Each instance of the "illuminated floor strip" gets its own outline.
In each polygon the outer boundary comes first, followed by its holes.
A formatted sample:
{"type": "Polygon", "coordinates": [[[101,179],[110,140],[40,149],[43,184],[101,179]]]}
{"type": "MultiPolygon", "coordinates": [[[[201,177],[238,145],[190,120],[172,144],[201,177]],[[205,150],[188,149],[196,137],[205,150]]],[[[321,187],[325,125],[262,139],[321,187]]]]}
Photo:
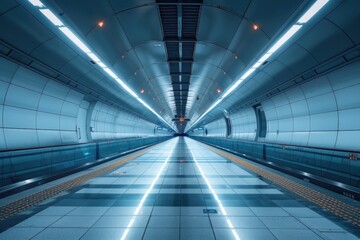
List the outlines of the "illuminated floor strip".
{"type": "Polygon", "coordinates": [[[175,148],[176,144],[176,142],[173,146],[173,147],[165,161],[158,172],[156,176],[153,180],[150,186],[147,190],[145,194],[143,196],[139,204],[136,209],[135,208],[134,214],[127,226],[126,229],[121,237],[121,240],[125,240],[130,230],[130,229],[134,223],[137,216],[139,214],[142,207],[149,194],[152,190],[154,186],[158,180],[168,162],[175,148]]]}
{"type": "Polygon", "coordinates": [[[32,194],[0,207],[0,221],[6,220],[8,218],[24,211],[31,207],[35,206],[43,201],[51,198],[63,192],[71,189],[89,180],[112,170],[135,158],[136,158],[148,152],[158,145],[157,144],[144,150],[137,152],[126,157],[121,160],[109,165],[85,174],[70,180],[61,183],[56,185],[32,194]]]}
{"type": "Polygon", "coordinates": [[[191,149],[190,147],[189,150],[198,169],[200,173],[207,185],[212,194],[217,202],[223,216],[224,215],[226,217],[226,221],[232,233],[236,240],[240,240],[240,238],[233,225],[231,221],[227,216],[228,215],[221,201],[216,193],[212,187],[206,176],[203,171],[196,158],[191,149]]]}
{"type": "Polygon", "coordinates": [[[248,162],[244,161],[240,158],[225,152],[216,148],[203,143],[207,148],[223,156],[228,159],[233,161],[246,168],[251,170],[261,176],[286,189],[294,193],[319,206],[324,209],[356,226],[360,227],[360,208],[350,205],[330,196],[312,189],[308,187],[296,182],[271,172],[248,162]]]}

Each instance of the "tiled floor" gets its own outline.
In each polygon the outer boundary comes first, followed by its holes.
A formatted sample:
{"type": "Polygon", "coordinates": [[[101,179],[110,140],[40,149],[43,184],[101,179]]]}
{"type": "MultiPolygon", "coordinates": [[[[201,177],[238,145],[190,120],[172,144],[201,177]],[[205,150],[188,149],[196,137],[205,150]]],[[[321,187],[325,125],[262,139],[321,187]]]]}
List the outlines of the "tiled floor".
{"type": "Polygon", "coordinates": [[[1,233],[0,239],[67,239],[104,239],[108,240],[131,239],[172,239],[196,239],[207,240],[214,239],[269,240],[273,239],[286,240],[314,240],[318,239],[335,240],[359,239],[333,222],[329,220],[283,191],[215,153],[210,151],[201,144],[187,138],[175,138],[159,146],[108,174],[93,179],[66,194],[46,202],[27,211],[32,212],[31,216],[1,233]]]}

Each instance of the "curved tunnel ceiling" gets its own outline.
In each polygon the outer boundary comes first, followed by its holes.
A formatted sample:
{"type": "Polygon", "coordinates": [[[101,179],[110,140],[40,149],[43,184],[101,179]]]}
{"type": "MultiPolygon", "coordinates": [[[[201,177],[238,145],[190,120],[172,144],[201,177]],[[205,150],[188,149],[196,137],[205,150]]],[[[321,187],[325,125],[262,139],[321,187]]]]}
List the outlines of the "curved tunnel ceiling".
{"type": "MultiPolygon", "coordinates": [[[[152,1],[120,1],[114,0],[102,1],[72,0],[52,1],[42,0],[44,4],[55,13],[57,17],[73,30],[116,74],[165,120],[181,132],[188,128],[220,97],[224,90],[228,89],[247,68],[251,64],[314,2],[309,0],[273,1],[250,0],[242,1],[201,0],[191,1],[164,0],[152,1]],[[188,118],[191,123],[171,121],[175,119],[188,118]],[[104,23],[100,28],[99,22],[104,23]]],[[[154,114],[132,98],[90,62],[89,58],[83,55],[43,16],[26,1],[4,0],[1,5],[0,14],[1,40],[19,48],[23,52],[50,67],[114,101],[121,103],[131,110],[159,125],[165,125],[154,114]],[[13,31],[14,26],[20,31],[13,31]]],[[[331,57],[343,49],[336,49],[332,52],[326,51],[330,56],[310,55],[309,51],[321,45],[323,41],[332,37],[335,26],[346,33],[347,29],[341,29],[352,23],[338,23],[339,19],[334,15],[321,20],[316,19],[298,35],[296,42],[258,71],[214,110],[205,120],[218,116],[221,109],[233,109],[243,102],[268,91],[276,86],[331,57]],[[290,55],[293,62],[286,61],[290,55]],[[314,37],[317,41],[308,41],[314,37]]],[[[350,37],[344,34],[342,41],[348,44],[338,44],[349,48],[358,42],[357,36],[350,37]]],[[[345,4],[341,1],[332,1],[322,15],[345,4]]]]}

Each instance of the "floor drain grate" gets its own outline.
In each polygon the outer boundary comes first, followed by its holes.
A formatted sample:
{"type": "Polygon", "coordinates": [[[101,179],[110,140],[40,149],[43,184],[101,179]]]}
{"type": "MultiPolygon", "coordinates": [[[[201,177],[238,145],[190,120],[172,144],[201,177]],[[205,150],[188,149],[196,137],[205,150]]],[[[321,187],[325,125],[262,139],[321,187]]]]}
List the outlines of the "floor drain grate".
{"type": "Polygon", "coordinates": [[[217,214],[217,210],[215,209],[203,209],[203,213],[206,214],[217,214]]]}

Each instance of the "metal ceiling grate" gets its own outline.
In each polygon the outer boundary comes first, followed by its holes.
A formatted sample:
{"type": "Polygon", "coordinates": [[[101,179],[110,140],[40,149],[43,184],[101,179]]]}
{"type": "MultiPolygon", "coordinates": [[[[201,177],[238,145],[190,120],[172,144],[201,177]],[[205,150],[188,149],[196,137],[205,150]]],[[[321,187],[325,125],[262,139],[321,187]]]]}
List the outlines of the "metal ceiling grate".
{"type": "MultiPolygon", "coordinates": [[[[185,118],[187,113],[186,108],[189,91],[190,79],[192,68],[193,58],[198,27],[199,14],[201,6],[202,0],[190,1],[185,0],[181,1],[175,0],[157,0],[159,10],[161,19],[165,44],[167,51],[167,60],[168,60],[174,96],[174,100],[176,108],[176,113],[177,117],[185,118]]],[[[183,132],[186,126],[186,123],[177,125],[179,132],[183,132]]]]}

